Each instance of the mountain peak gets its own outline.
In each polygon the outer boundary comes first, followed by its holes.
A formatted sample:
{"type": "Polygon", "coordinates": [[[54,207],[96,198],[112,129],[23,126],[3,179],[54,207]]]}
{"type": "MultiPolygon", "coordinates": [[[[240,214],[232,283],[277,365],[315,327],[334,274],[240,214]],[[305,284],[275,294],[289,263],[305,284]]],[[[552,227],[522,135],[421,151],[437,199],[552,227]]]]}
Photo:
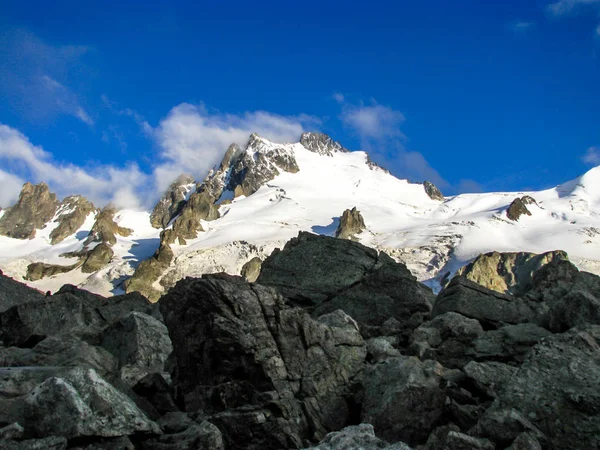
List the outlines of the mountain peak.
{"type": "Polygon", "coordinates": [[[329,136],[323,133],[317,132],[306,132],[301,135],[300,143],[307,149],[318,154],[331,156],[334,152],[349,152],[339,142],[335,141],[329,136]]]}

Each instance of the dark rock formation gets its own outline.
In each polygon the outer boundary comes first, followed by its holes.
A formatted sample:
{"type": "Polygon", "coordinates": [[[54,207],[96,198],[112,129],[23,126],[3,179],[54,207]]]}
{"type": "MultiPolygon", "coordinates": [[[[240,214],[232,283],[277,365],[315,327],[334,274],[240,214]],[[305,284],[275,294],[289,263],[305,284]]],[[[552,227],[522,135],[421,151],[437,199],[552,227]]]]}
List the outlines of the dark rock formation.
{"type": "Polygon", "coordinates": [[[114,252],[109,245],[103,242],[95,246],[87,255],[81,267],[82,273],[93,273],[102,268],[110,262],[114,254],[114,252]]]}
{"type": "Polygon", "coordinates": [[[16,304],[43,300],[44,296],[43,293],[28,287],[0,273],[0,314],[16,304]]]}
{"type": "Polygon", "coordinates": [[[318,445],[305,450],[336,450],[359,449],[405,450],[411,450],[409,446],[401,442],[389,445],[384,441],[376,437],[373,426],[367,423],[347,427],[340,431],[329,433],[318,445]]]}
{"type": "Polygon", "coordinates": [[[307,149],[317,154],[331,156],[337,152],[349,152],[340,143],[334,140],[326,134],[314,132],[308,132],[301,135],[300,143],[307,149]]]}
{"type": "Polygon", "coordinates": [[[258,190],[262,185],[276,177],[282,170],[286,172],[295,173],[299,171],[294,155],[283,149],[275,148],[270,148],[265,141],[256,134],[252,134],[247,145],[246,151],[242,153],[231,170],[228,186],[228,190],[233,191],[235,197],[242,195],[248,197],[258,190]]]}
{"type": "Polygon", "coordinates": [[[488,289],[461,276],[456,276],[437,297],[432,313],[433,317],[449,312],[456,312],[466,317],[476,319],[488,327],[497,328],[503,324],[513,324],[529,322],[535,323],[545,311],[545,305],[522,298],[499,293],[488,289]]]}
{"type": "Polygon", "coordinates": [[[128,385],[133,386],[141,379],[151,373],[163,371],[166,360],[173,348],[165,325],[158,320],[146,314],[133,311],[109,326],[103,333],[101,345],[118,359],[121,379],[128,385]]]}
{"type": "Polygon", "coordinates": [[[443,201],[446,199],[445,198],[440,190],[432,183],[426,180],[423,184],[426,194],[433,200],[443,201]]]}
{"type": "Polygon", "coordinates": [[[125,237],[129,236],[134,231],[128,228],[121,227],[113,220],[117,210],[111,206],[107,206],[98,213],[96,220],[84,244],[84,245],[88,245],[94,242],[105,243],[111,246],[115,245],[117,241],[116,236],[119,235],[125,237]]]}
{"type": "Polygon", "coordinates": [[[28,182],[23,185],[19,198],[16,204],[6,210],[4,214],[0,217],[0,234],[17,239],[32,239],[36,233],[36,229],[41,229],[53,218],[59,206],[59,202],[55,194],[50,192],[48,186],[44,183],[34,185],[28,182]]]}
{"type": "Polygon", "coordinates": [[[31,434],[40,437],[55,435],[71,438],[90,436],[113,437],[141,433],[161,434],[159,427],[148,419],[129,397],[117,390],[103,379],[92,369],[74,368],[61,377],[48,378],[29,393],[25,401],[25,422],[31,434]]]}
{"type": "Polygon", "coordinates": [[[163,196],[155,206],[150,216],[151,225],[155,228],[166,228],[173,218],[175,218],[182,210],[186,202],[186,196],[190,190],[190,186],[194,183],[194,179],[190,175],[182,174],[171,184],[163,196]]]}
{"type": "MultiPolygon", "coordinates": [[[[586,449],[600,447],[600,393],[598,387],[598,373],[600,373],[600,326],[590,325],[547,338],[535,346],[524,363],[506,382],[497,399],[481,420],[488,421],[487,416],[501,413],[506,410],[515,409],[530,420],[535,428],[542,431],[552,443],[552,447],[563,449],[576,448],[586,449]]],[[[482,427],[481,433],[497,440],[502,437],[497,435],[499,427],[482,427]]]]}
{"type": "Polygon", "coordinates": [[[335,238],[357,240],[356,235],[367,229],[360,211],[358,211],[354,206],[352,209],[348,209],[343,212],[341,219],[335,234],[335,238]]]}
{"type": "Polygon", "coordinates": [[[248,261],[244,264],[241,270],[241,275],[246,281],[251,282],[255,282],[260,274],[262,264],[262,260],[258,257],[254,257],[248,261]]]}
{"type": "Polygon", "coordinates": [[[229,448],[298,448],[304,440],[324,436],[327,431],[341,428],[349,421],[353,381],[358,381],[366,353],[366,348],[355,322],[341,311],[313,320],[301,309],[288,307],[283,298],[271,289],[230,276],[211,277],[182,280],[161,299],[160,306],[174,345],[177,362],[173,380],[177,395],[187,411],[202,410],[223,433],[229,448]]]}
{"type": "Polygon", "coordinates": [[[34,281],[39,280],[45,277],[51,277],[59,274],[66,273],[78,267],[80,263],[75,264],[66,266],[54,264],[50,264],[41,262],[35,262],[28,265],[26,274],[24,278],[29,281],[34,281]]]}
{"type": "Polygon", "coordinates": [[[364,379],[364,398],[362,404],[361,421],[372,424],[379,436],[390,442],[402,441],[412,445],[424,443],[442,415],[446,396],[444,391],[440,386],[441,380],[442,366],[433,361],[422,362],[413,357],[398,357],[389,359],[383,363],[367,366],[364,379]]]}
{"type": "Polygon", "coordinates": [[[520,198],[515,198],[508,208],[506,214],[509,219],[514,221],[518,221],[521,216],[525,215],[531,216],[532,215],[527,206],[533,204],[537,205],[537,202],[532,197],[528,196],[524,196],[520,198]]]}
{"type": "Polygon", "coordinates": [[[95,206],[83,196],[69,196],[64,199],[58,208],[56,221],[58,225],[50,234],[51,244],[54,245],[59,243],[76,232],[84,223],[88,215],[96,210],[95,206]]]}
{"type": "Polygon", "coordinates": [[[354,242],[301,232],[298,237],[289,241],[281,251],[274,251],[263,263],[258,283],[274,287],[296,304],[314,307],[314,316],[342,309],[361,325],[361,331],[368,334],[369,327],[379,327],[392,317],[398,321],[398,334],[418,327],[430,310],[434,297],[430,289],[417,282],[405,265],[394,262],[389,256],[354,242]]]}
{"type": "Polygon", "coordinates": [[[521,294],[530,289],[533,277],[538,270],[545,265],[555,260],[568,260],[567,254],[562,251],[553,251],[541,254],[522,252],[506,253],[492,252],[480,255],[472,262],[458,271],[456,275],[462,275],[467,279],[487,288],[502,293],[521,294]]]}

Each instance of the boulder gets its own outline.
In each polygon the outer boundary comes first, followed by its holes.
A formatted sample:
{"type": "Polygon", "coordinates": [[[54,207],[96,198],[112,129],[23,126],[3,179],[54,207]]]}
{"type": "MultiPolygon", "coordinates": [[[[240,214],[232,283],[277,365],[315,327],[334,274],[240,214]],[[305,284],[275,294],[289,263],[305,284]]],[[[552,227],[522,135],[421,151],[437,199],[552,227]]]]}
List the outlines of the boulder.
{"type": "Polygon", "coordinates": [[[251,282],[255,282],[258,278],[260,274],[262,264],[262,260],[258,257],[254,257],[245,263],[242,267],[241,271],[241,275],[246,281],[251,282]]]}
{"type": "Polygon", "coordinates": [[[193,423],[184,430],[171,434],[166,434],[150,440],[144,441],[141,446],[142,450],[177,450],[184,449],[207,450],[224,450],[225,446],[222,434],[218,428],[207,420],[197,423],[193,423]]]}
{"type": "Polygon", "coordinates": [[[529,419],[534,427],[542,431],[556,448],[600,448],[600,393],[598,389],[598,373],[600,373],[600,326],[589,325],[581,328],[574,328],[565,333],[548,337],[539,342],[533,349],[525,361],[505,384],[498,397],[480,421],[479,428],[487,428],[489,433],[497,432],[485,427],[490,415],[497,415],[508,409],[513,409],[529,419]]]}
{"type": "Polygon", "coordinates": [[[396,357],[377,364],[366,366],[363,384],[364,388],[362,403],[361,421],[372,424],[377,435],[389,442],[403,441],[412,446],[424,443],[435,426],[442,416],[446,397],[442,384],[442,366],[433,361],[420,362],[416,357],[396,357]]]}
{"type": "Polygon", "coordinates": [[[41,439],[13,440],[9,440],[1,442],[3,450],[62,450],[67,449],[68,440],[63,437],[52,436],[41,439]]]}
{"type": "Polygon", "coordinates": [[[129,398],[106,382],[92,369],[74,368],[63,376],[49,378],[28,394],[25,402],[25,421],[24,426],[26,430],[40,437],[51,435],[56,435],[71,438],[90,436],[115,437],[139,433],[161,434],[159,427],[148,419],[129,398]]]}
{"type": "Polygon", "coordinates": [[[150,373],[163,371],[166,359],[172,351],[172,345],[165,325],[149,315],[133,311],[113,323],[103,332],[101,346],[117,357],[121,379],[129,386],[133,386],[141,379],[150,373]]]}
{"type": "Polygon", "coordinates": [[[315,308],[312,315],[316,316],[341,309],[357,321],[363,332],[367,332],[369,327],[378,327],[391,318],[398,320],[399,332],[407,333],[421,324],[425,316],[429,313],[434,296],[430,289],[418,282],[405,266],[394,261],[388,256],[355,242],[301,232],[298,237],[290,240],[281,251],[274,251],[263,263],[258,283],[274,287],[295,304],[315,308]]]}
{"type": "Polygon", "coordinates": [[[134,385],[132,389],[138,395],[146,399],[156,410],[161,415],[173,412],[179,411],[174,399],[172,389],[161,373],[152,373],[145,376],[134,385]]]}
{"type": "Polygon", "coordinates": [[[477,390],[483,393],[490,398],[497,398],[501,389],[514,373],[517,369],[511,366],[497,362],[479,363],[471,360],[463,369],[469,381],[473,383],[477,390]]]}
{"type": "Polygon", "coordinates": [[[546,312],[544,305],[527,299],[504,294],[488,289],[461,276],[457,276],[437,295],[432,313],[432,318],[448,312],[456,312],[466,317],[476,319],[487,329],[498,328],[505,324],[513,324],[529,322],[535,323],[538,318],[546,312]]]}
{"type": "Polygon", "coordinates": [[[346,209],[343,213],[337,229],[335,233],[335,237],[341,239],[346,239],[357,240],[356,235],[364,231],[366,227],[364,220],[360,212],[354,207],[351,209],[346,209]]]}
{"type": "Polygon", "coordinates": [[[119,368],[116,358],[105,349],[93,346],[77,337],[65,334],[58,336],[50,336],[44,339],[32,348],[20,348],[16,347],[0,348],[0,366],[9,367],[30,367],[37,366],[60,367],[76,367],[92,368],[103,377],[114,372],[119,368]]]}
{"type": "Polygon", "coordinates": [[[176,360],[173,382],[178,402],[188,411],[201,410],[211,415],[211,421],[223,432],[225,441],[236,448],[247,442],[247,435],[256,436],[249,449],[263,446],[298,447],[303,439],[321,438],[329,431],[342,428],[349,419],[353,385],[360,376],[367,350],[355,322],[340,310],[315,320],[300,308],[290,308],[275,290],[256,284],[249,284],[238,277],[214,275],[182,280],[163,297],[159,304],[173,343],[176,360]]]}
{"type": "Polygon", "coordinates": [[[0,428],[0,443],[2,440],[15,439],[19,439],[23,438],[24,434],[24,428],[16,422],[11,424],[0,428]]]}
{"type": "Polygon", "coordinates": [[[537,344],[540,340],[551,335],[549,331],[534,324],[528,323],[513,325],[508,325],[496,330],[489,330],[473,341],[465,356],[478,361],[496,361],[514,364],[519,364],[523,362],[533,346],[537,344]]]}
{"type": "Polygon", "coordinates": [[[15,305],[42,300],[44,298],[44,294],[37,290],[29,287],[10,278],[0,273],[0,314],[15,305]]]}
{"type": "Polygon", "coordinates": [[[16,239],[31,239],[35,237],[37,229],[43,228],[54,216],[59,205],[58,201],[55,194],[50,192],[48,187],[44,182],[36,185],[27,182],[23,186],[16,204],[6,210],[0,218],[0,235],[4,235],[16,239]]]}
{"type": "Polygon", "coordinates": [[[478,321],[454,312],[448,312],[437,316],[431,320],[420,325],[411,335],[411,345],[408,349],[409,353],[422,359],[434,359],[447,367],[456,368],[461,368],[470,360],[467,354],[472,342],[484,334],[484,330],[478,321]]]}
{"type": "Polygon", "coordinates": [[[472,262],[459,270],[457,274],[488,289],[507,294],[519,295],[526,292],[531,288],[533,277],[539,269],[555,260],[568,260],[567,254],[562,251],[552,251],[541,254],[522,252],[505,253],[493,252],[480,255],[472,262]]]}
{"type": "Polygon", "coordinates": [[[395,450],[411,450],[409,446],[401,442],[390,445],[384,441],[376,437],[373,426],[369,424],[364,423],[347,427],[340,431],[332,432],[326,435],[324,439],[316,446],[304,450],[335,450],[358,449],[372,449],[395,450]]]}

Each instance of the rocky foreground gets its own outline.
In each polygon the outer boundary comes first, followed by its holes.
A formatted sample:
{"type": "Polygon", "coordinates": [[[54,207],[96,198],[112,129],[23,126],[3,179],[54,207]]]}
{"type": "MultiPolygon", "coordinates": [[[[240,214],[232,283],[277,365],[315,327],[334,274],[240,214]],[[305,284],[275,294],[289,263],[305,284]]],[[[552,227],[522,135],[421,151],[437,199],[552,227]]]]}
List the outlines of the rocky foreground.
{"type": "Polygon", "coordinates": [[[154,305],[136,293],[106,299],[68,285],[48,296],[0,275],[0,447],[7,449],[289,449],[302,448],[335,449],[359,448],[416,449],[600,449],[600,277],[576,270],[561,251],[542,256],[487,254],[456,276],[437,297],[390,257],[352,241],[302,233],[252,271],[253,284],[240,277],[220,274],[182,280],[154,305]]]}

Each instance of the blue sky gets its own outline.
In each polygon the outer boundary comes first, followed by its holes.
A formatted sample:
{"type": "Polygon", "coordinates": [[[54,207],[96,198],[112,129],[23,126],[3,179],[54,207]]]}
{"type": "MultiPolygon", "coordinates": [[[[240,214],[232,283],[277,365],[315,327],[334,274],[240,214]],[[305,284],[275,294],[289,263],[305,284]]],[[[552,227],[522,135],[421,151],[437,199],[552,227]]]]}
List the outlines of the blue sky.
{"type": "Polygon", "coordinates": [[[1,2],[0,28],[0,207],[13,203],[23,180],[47,181],[58,194],[83,193],[99,203],[113,200],[122,205],[149,204],[181,170],[202,177],[221,157],[230,141],[244,142],[253,130],[275,140],[295,140],[303,130],[323,130],[350,149],[364,149],[398,176],[416,181],[433,180],[446,193],[540,189],[550,187],[579,175],[600,162],[600,0],[510,1],[456,1],[332,2],[155,2],[58,2],[49,9],[47,2],[1,2]]]}

